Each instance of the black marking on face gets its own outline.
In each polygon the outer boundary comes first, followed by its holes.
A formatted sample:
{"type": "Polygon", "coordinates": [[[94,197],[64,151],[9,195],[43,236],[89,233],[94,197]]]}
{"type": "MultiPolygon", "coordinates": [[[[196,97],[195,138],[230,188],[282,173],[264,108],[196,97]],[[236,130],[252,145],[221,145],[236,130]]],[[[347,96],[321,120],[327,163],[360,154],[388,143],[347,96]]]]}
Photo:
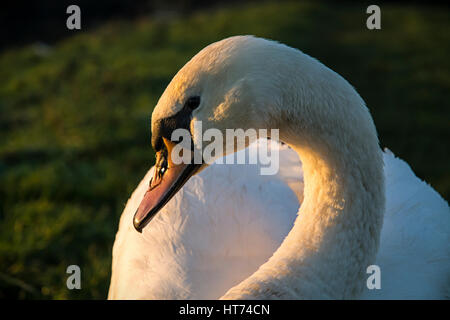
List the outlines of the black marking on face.
{"type": "Polygon", "coordinates": [[[152,146],[157,153],[163,148],[163,142],[162,138],[167,138],[165,139],[171,140],[171,136],[174,130],[180,128],[190,130],[190,124],[192,117],[192,111],[198,107],[200,103],[200,96],[192,96],[187,99],[182,109],[178,112],[172,116],[165,118],[160,119],[154,124],[152,132],[152,146]]]}

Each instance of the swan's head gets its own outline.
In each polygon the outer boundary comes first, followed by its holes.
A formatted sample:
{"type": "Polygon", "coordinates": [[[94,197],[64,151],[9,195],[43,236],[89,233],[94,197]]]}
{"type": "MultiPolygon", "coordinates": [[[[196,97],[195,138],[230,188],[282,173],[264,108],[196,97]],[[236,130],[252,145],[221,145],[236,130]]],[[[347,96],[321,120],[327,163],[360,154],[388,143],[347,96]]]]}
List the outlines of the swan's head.
{"type": "MultiPolygon", "coordinates": [[[[204,149],[203,134],[209,129],[218,130],[225,138],[227,129],[256,130],[295,126],[314,136],[314,128],[308,126],[313,123],[322,123],[329,120],[329,111],[316,109],[313,113],[311,97],[322,94],[326,84],[332,92],[334,82],[344,81],[345,85],[339,87],[342,97],[355,91],[339,76],[315,60],[297,50],[276,42],[250,36],[238,36],[225,39],[207,46],[191,59],[174,77],[159,100],[152,114],[152,145],[157,153],[157,164],[149,188],[135,214],[134,221],[135,228],[140,231],[152,218],[176,193],[190,177],[201,170],[205,165],[204,159],[197,157],[194,162],[195,152],[204,149]],[[188,133],[190,145],[186,145],[182,153],[183,162],[175,164],[172,158],[175,140],[180,142],[180,136],[174,139],[173,135],[178,128],[188,133]],[[286,108],[287,105],[297,105],[295,110],[286,108]],[[323,81],[325,73],[330,81],[323,81]]],[[[238,150],[230,148],[230,141],[223,140],[223,153],[214,156],[221,156],[238,150]]],[[[245,138],[246,146],[258,136],[245,138]]],[[[289,129],[284,130],[289,135],[289,129]]]]}
{"type": "Polygon", "coordinates": [[[205,161],[193,161],[189,164],[184,163],[176,165],[172,162],[171,155],[174,144],[171,140],[174,130],[181,129],[189,133],[192,150],[202,150],[201,143],[202,134],[207,130],[213,128],[225,134],[226,129],[240,128],[244,130],[261,127],[264,121],[263,115],[255,110],[259,99],[263,100],[265,94],[262,87],[255,86],[258,75],[252,74],[250,66],[254,65],[256,47],[269,43],[269,41],[252,37],[233,37],[209,45],[192,58],[174,77],[160,98],[152,114],[152,145],[157,154],[155,173],[150,184],[149,189],[135,214],[134,221],[135,228],[140,231],[151,219],[170,199],[192,175],[198,172],[206,165],[205,161]],[[201,128],[194,123],[201,124],[201,128]]]}

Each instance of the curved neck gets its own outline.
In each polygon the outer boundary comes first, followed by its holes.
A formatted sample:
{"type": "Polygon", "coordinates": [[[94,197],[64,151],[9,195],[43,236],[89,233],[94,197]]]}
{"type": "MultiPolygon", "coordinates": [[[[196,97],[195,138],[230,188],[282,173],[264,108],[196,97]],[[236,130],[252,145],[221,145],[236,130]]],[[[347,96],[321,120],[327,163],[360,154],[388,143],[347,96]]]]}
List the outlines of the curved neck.
{"type": "Polygon", "coordinates": [[[368,126],[369,134],[360,133],[364,138],[353,137],[346,145],[339,144],[339,135],[335,138],[320,139],[320,135],[305,136],[304,132],[292,128],[280,133],[280,137],[296,151],[302,161],[304,174],[304,199],[293,228],[273,256],[250,277],[227,292],[223,299],[243,299],[247,298],[266,299],[317,299],[330,298],[334,299],[353,298],[359,296],[366,283],[366,268],[375,261],[384,212],[384,178],[382,154],[375,132],[368,126]]]}

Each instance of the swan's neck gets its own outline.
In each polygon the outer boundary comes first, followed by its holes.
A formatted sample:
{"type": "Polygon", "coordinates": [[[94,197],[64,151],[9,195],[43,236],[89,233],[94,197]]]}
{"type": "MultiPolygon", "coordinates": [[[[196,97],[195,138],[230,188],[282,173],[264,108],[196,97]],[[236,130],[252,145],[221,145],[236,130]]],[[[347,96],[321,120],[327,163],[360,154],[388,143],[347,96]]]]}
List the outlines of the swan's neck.
{"type": "Polygon", "coordinates": [[[377,252],[384,211],[384,179],[382,155],[371,119],[366,130],[342,132],[331,135],[316,132],[308,136],[300,129],[287,132],[280,132],[280,137],[296,151],[302,161],[304,174],[304,199],[293,228],[273,256],[250,277],[229,291],[223,298],[257,298],[261,299],[284,298],[290,299],[313,298],[331,298],[336,299],[357,297],[365,286],[367,277],[366,270],[368,266],[374,263],[377,252]]]}
{"type": "Polygon", "coordinates": [[[371,154],[362,154],[370,150],[358,151],[353,148],[350,154],[345,155],[345,151],[331,150],[321,153],[317,153],[308,148],[294,146],[302,161],[305,181],[304,200],[294,227],[274,257],[269,265],[287,266],[284,269],[293,283],[290,287],[292,297],[319,298],[350,298],[358,296],[366,283],[366,270],[369,265],[374,263],[378,247],[384,209],[384,185],[380,152],[379,148],[375,148],[371,154]]]}

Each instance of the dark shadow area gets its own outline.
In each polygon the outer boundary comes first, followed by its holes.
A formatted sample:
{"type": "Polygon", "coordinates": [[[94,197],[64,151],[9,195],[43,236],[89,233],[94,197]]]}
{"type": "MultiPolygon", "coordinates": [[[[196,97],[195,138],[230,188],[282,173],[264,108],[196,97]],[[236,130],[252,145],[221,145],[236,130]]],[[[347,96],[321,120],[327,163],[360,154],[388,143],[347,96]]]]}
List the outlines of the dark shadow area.
{"type": "Polygon", "coordinates": [[[10,47],[15,47],[37,42],[52,44],[61,39],[74,35],[74,31],[66,29],[66,20],[69,15],[66,11],[67,7],[73,4],[82,8],[82,30],[91,30],[106,22],[116,20],[131,20],[139,17],[151,15],[160,12],[167,12],[185,15],[201,8],[211,8],[245,1],[231,0],[202,0],[198,1],[178,0],[165,1],[161,0],[135,0],[131,1],[115,0],[101,0],[97,1],[81,0],[72,1],[68,0],[49,0],[33,1],[20,0],[16,1],[8,1],[2,4],[0,14],[0,50],[10,47]]]}

